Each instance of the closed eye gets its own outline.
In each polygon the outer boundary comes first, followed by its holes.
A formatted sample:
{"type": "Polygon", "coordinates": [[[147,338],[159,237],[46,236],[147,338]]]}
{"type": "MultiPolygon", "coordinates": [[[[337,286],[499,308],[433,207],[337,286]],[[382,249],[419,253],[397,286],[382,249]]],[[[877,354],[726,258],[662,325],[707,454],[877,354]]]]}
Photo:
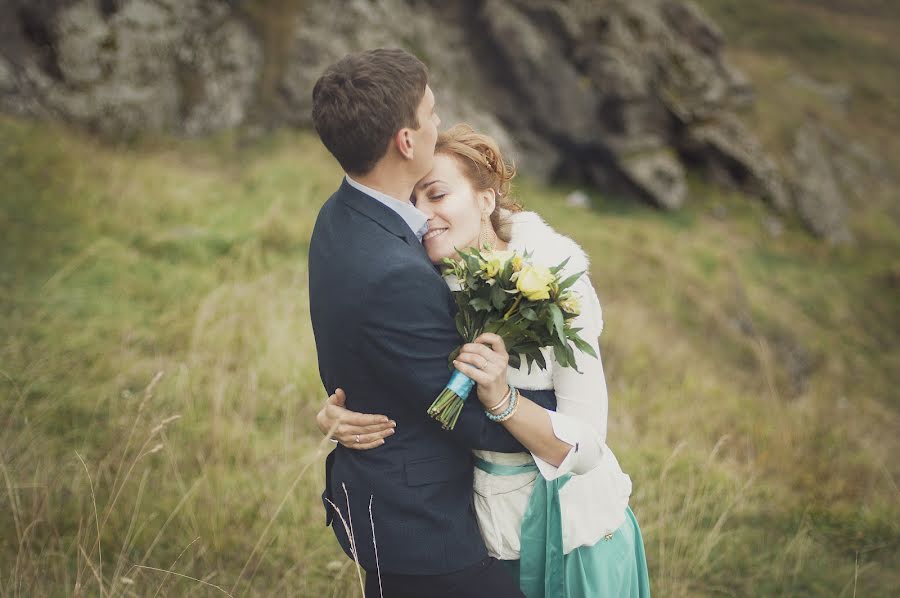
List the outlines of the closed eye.
{"type": "Polygon", "coordinates": [[[432,201],[437,201],[446,196],[446,194],[436,194],[438,195],[434,195],[429,198],[432,201]]]}

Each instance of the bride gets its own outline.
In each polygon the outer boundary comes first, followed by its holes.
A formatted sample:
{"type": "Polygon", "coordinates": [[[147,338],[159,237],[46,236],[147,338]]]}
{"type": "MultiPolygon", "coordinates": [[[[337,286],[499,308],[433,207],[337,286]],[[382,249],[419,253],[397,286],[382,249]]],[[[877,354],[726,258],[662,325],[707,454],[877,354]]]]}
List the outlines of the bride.
{"type": "MultiPolygon", "coordinates": [[[[478,384],[478,397],[488,414],[508,413],[501,423],[529,452],[509,453],[475,450],[474,509],[489,554],[505,563],[527,597],[649,597],[649,582],[642,538],[637,521],[628,504],[632,484],[606,443],[608,399],[601,359],[577,353],[578,370],[558,366],[551,350],[543,350],[548,369],[508,367],[508,355],[501,337],[488,333],[465,345],[454,365],[478,384]],[[555,390],[555,411],[524,399],[530,391],[555,390]],[[522,391],[523,399],[511,404],[508,392],[497,406],[498,389],[509,386],[522,391]]],[[[413,199],[416,208],[428,216],[428,231],[422,242],[429,258],[436,265],[465,248],[488,245],[497,250],[530,251],[534,262],[550,268],[569,258],[561,277],[588,270],[588,257],[574,241],[553,231],[536,213],[525,211],[509,192],[515,170],[502,155],[494,139],[459,124],[437,137],[433,170],[416,184],[413,199]]],[[[377,418],[345,410],[343,391],[337,390],[316,417],[321,430],[349,449],[369,450],[389,441],[393,423],[377,424],[377,418]]],[[[580,314],[572,324],[599,355],[598,337],[603,327],[601,306],[586,272],[572,288],[581,298],[580,314]]]]}

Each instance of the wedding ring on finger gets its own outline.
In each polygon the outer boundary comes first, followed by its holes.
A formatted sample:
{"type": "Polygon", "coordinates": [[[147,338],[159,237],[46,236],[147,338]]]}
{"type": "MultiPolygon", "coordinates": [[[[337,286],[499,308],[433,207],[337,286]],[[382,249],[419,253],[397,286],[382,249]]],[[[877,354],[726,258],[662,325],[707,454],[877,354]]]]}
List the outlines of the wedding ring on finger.
{"type": "Polygon", "coordinates": [[[479,367],[480,370],[484,370],[487,366],[489,362],[487,359],[484,359],[484,361],[479,367]]]}
{"type": "Polygon", "coordinates": [[[360,442],[360,437],[358,433],[355,437],[355,441],[358,445],[360,442]]]}

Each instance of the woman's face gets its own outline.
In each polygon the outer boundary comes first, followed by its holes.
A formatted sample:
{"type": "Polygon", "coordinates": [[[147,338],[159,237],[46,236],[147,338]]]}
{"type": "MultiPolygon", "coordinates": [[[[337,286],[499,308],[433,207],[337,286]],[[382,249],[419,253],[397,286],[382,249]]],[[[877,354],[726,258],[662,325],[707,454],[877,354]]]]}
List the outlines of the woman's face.
{"type": "Polygon", "coordinates": [[[494,195],[492,190],[476,192],[460,167],[456,159],[446,154],[437,154],[431,171],[416,184],[412,198],[417,208],[428,216],[429,230],[423,238],[423,244],[429,258],[433,263],[438,264],[446,257],[456,257],[458,249],[466,249],[477,244],[481,229],[483,217],[489,215],[494,210],[494,195]]]}

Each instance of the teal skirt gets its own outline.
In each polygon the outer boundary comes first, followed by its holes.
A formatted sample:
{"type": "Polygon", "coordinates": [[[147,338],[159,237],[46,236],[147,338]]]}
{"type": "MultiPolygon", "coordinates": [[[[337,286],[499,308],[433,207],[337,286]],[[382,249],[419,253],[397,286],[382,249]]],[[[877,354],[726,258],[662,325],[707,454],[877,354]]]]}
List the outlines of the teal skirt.
{"type": "MultiPolygon", "coordinates": [[[[562,526],[559,491],[571,478],[570,473],[553,480],[546,480],[538,476],[530,497],[521,525],[520,559],[503,561],[517,580],[523,593],[529,598],[650,598],[648,571],[642,536],[636,519],[630,507],[626,507],[626,520],[615,532],[602,538],[595,545],[578,547],[568,554],[563,554],[562,526]]],[[[514,475],[539,469],[533,462],[515,466],[497,464],[476,457],[474,466],[493,475],[514,475]]]]}
{"type": "MultiPolygon", "coordinates": [[[[649,578],[643,542],[638,522],[629,506],[626,521],[610,538],[602,538],[593,546],[582,546],[563,556],[563,573],[564,595],[559,598],[650,598],[649,578]]],[[[542,588],[522,588],[528,598],[557,598],[546,595],[542,588]]],[[[504,560],[505,564],[515,579],[520,579],[520,560],[504,560]]]]}

